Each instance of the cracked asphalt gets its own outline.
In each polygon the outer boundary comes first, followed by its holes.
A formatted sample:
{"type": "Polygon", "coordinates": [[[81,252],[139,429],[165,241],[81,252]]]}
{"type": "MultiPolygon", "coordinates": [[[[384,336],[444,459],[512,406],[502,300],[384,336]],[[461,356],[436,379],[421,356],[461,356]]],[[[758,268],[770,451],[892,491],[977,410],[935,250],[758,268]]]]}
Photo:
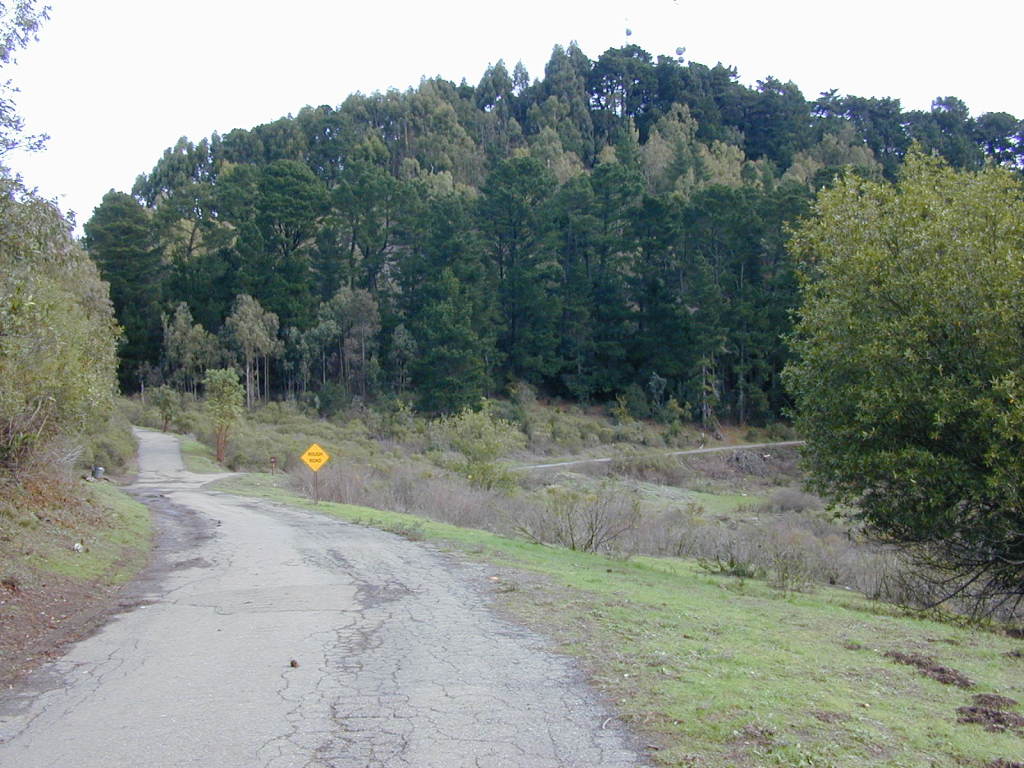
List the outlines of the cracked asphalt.
{"type": "Polygon", "coordinates": [[[211,476],[186,473],[174,437],[140,430],[140,476],[131,491],[154,509],[160,533],[156,562],[136,585],[123,613],[12,690],[0,692],[0,765],[12,768],[94,768],[196,766],[226,768],[460,767],[585,768],[647,765],[634,740],[588,687],[571,660],[553,653],[547,639],[498,617],[489,607],[487,567],[460,562],[428,547],[381,531],[350,525],[315,513],[204,490],[211,476]]]}

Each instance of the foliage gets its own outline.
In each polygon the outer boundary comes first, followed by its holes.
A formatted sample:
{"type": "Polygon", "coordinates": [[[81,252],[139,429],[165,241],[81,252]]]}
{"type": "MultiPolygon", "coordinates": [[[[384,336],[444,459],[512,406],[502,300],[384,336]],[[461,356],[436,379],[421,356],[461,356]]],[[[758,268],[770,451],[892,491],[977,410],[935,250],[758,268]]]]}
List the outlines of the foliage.
{"type": "Polygon", "coordinates": [[[88,435],[83,445],[82,453],[78,460],[78,465],[86,468],[97,465],[105,468],[108,473],[126,471],[135,459],[138,445],[132,432],[132,423],[128,421],[122,409],[115,407],[104,425],[88,435]]]}
{"type": "Polygon", "coordinates": [[[509,421],[493,416],[489,402],[484,401],[477,411],[465,407],[460,413],[442,418],[437,423],[435,428],[441,440],[463,455],[465,459],[462,470],[476,486],[487,488],[508,483],[507,475],[496,463],[496,459],[525,446],[525,435],[509,421]]]}
{"type": "MultiPolygon", "coordinates": [[[[251,409],[259,398],[261,386],[260,380],[259,361],[279,352],[280,344],[277,338],[279,323],[277,315],[264,309],[258,300],[247,294],[242,294],[236,297],[231,313],[225,321],[225,329],[231,340],[240,351],[244,363],[246,407],[251,409]]],[[[263,386],[269,394],[269,373],[263,376],[263,386]]]]}
{"type": "Polygon", "coordinates": [[[796,430],[808,439],[806,460],[816,488],[839,502],[856,505],[874,531],[886,538],[912,546],[921,563],[945,585],[943,596],[973,597],[990,608],[1024,599],[1024,464],[1021,455],[1024,360],[1024,292],[1024,187],[1011,173],[993,167],[980,172],[958,172],[936,159],[912,152],[895,186],[848,177],[820,196],[813,216],[795,231],[791,247],[802,264],[803,302],[792,342],[796,357],[785,373],[797,403],[796,430]]]}
{"type": "Polygon", "coordinates": [[[160,309],[162,294],[163,267],[160,252],[154,244],[151,214],[129,195],[110,190],[84,227],[86,247],[98,266],[103,277],[110,285],[110,295],[118,321],[124,330],[124,342],[119,351],[120,359],[119,377],[123,386],[136,385],[143,381],[143,368],[158,363],[162,336],[160,309]]]}
{"type": "Polygon", "coordinates": [[[352,404],[402,396],[429,415],[456,413],[518,380],[543,394],[587,404],[625,397],[634,418],[675,419],[663,409],[672,401],[711,432],[728,422],[758,426],[777,420],[792,403],[780,380],[797,295],[792,256],[785,251],[784,227],[804,214],[814,193],[844,176],[895,178],[912,139],[961,167],[978,168],[986,159],[1017,170],[1024,166],[1024,125],[1006,112],[974,116],[956,97],[937,98],[930,111],[903,111],[897,100],[827,94],[808,102],[796,84],[769,77],[748,88],[733,68],[654,56],[634,45],[610,49],[593,60],[573,45],[555,48],[541,78],[532,82],[523,67],[489,66],[476,87],[430,78],[405,91],[350,95],[340,105],[309,108],[267,124],[174,143],[127,194],[111,191],[86,226],[88,247],[104,272],[125,334],[120,381],[129,390],[166,382],[193,394],[206,366],[221,365],[212,336],[236,343],[244,356],[248,405],[278,397],[298,398],[328,415],[352,404]],[[248,296],[277,324],[236,319],[241,296],[248,296]],[[238,338],[242,326],[264,338],[258,344],[238,338]]]}
{"type": "Polygon", "coordinates": [[[189,393],[196,395],[198,386],[207,368],[215,364],[224,355],[217,338],[198,323],[194,323],[187,303],[180,301],[171,317],[163,315],[163,346],[167,361],[169,379],[189,393]]]}
{"type": "Polygon", "coordinates": [[[546,489],[543,507],[526,516],[517,527],[519,533],[538,543],[553,544],[584,552],[607,552],[638,527],[641,521],[639,500],[615,494],[607,487],[588,493],[556,487],[546,489]]]}
{"type": "MultiPolygon", "coordinates": [[[[34,40],[41,24],[48,18],[49,6],[38,7],[36,0],[16,0],[0,4],[0,68],[5,68],[16,63],[16,52],[34,40]]],[[[45,135],[27,136],[23,133],[24,120],[17,114],[13,96],[18,90],[9,79],[0,82],[0,157],[15,149],[26,149],[30,151],[41,149],[47,138],[45,135]]]]}
{"type": "Polygon", "coordinates": [[[94,265],[72,239],[70,227],[53,204],[26,191],[17,181],[0,177],[0,272],[5,276],[0,286],[0,473],[17,473],[19,466],[65,439],[77,440],[103,426],[110,414],[115,385],[115,349],[117,334],[107,290],[94,265]]]}
{"type": "Polygon", "coordinates": [[[152,390],[149,394],[150,403],[156,408],[160,415],[161,425],[161,431],[166,432],[171,423],[180,415],[182,408],[180,394],[175,390],[165,385],[152,390]]]}
{"type": "Polygon", "coordinates": [[[206,406],[214,426],[216,459],[221,464],[224,460],[231,429],[242,416],[245,391],[239,382],[237,372],[233,369],[209,369],[203,381],[206,397],[206,406]]]}

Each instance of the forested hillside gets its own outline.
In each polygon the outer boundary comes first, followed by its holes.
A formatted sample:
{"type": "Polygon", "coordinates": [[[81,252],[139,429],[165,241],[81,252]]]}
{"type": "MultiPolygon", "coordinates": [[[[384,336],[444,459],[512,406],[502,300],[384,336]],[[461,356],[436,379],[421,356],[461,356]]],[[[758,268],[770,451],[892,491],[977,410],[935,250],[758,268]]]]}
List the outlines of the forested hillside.
{"type": "Polygon", "coordinates": [[[206,368],[235,362],[246,375],[249,400],[298,396],[329,412],[356,398],[406,397],[427,412],[451,411],[522,379],[553,395],[586,402],[622,396],[636,416],[674,400],[695,419],[759,423],[779,415],[788,402],[780,382],[796,289],[785,227],[805,212],[816,191],[844,173],[893,180],[914,141],[958,168],[979,168],[987,162],[1024,167],[1024,127],[1008,113],[971,116],[966,105],[954,97],[937,98],[929,112],[903,111],[898,99],[845,96],[834,90],[809,101],[795,83],[768,78],[752,89],[740,84],[734,69],[651,55],[634,45],[608,50],[594,62],[573,45],[555,48],[542,76],[533,80],[523,67],[490,66],[476,85],[427,78],[410,91],[351,95],[338,106],[309,107],[272,123],[193,141],[183,138],[128,192],[110,191],[85,227],[87,249],[100,266],[125,332],[120,379],[128,391],[165,381],[194,392],[206,368]]]}

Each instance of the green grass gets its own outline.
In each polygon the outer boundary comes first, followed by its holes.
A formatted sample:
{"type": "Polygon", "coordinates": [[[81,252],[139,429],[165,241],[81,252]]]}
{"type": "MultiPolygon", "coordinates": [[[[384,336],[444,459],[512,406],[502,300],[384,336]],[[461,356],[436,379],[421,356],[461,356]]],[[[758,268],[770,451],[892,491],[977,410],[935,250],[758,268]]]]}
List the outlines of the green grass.
{"type": "Polygon", "coordinates": [[[708,574],[690,562],[649,558],[622,560],[547,547],[403,514],[330,503],[314,504],[287,491],[280,476],[253,475],[221,481],[220,489],[259,495],[418,538],[425,538],[506,568],[498,593],[503,606],[517,618],[554,637],[561,650],[580,658],[596,684],[615,701],[623,717],[658,748],[651,757],[660,766],[981,766],[999,758],[1011,759],[1024,753],[1024,737],[957,723],[957,707],[969,705],[971,693],[994,692],[1024,701],[1024,660],[1005,655],[1022,644],[999,634],[911,617],[843,590],[824,589],[812,594],[781,593],[760,582],[708,574]],[[941,684],[883,657],[886,650],[923,653],[970,676],[978,684],[971,692],[941,684]]]}
{"type": "Polygon", "coordinates": [[[185,466],[188,471],[198,473],[216,473],[225,472],[224,468],[215,461],[214,452],[206,445],[188,437],[181,437],[180,442],[181,454],[185,466]]]}
{"type": "Polygon", "coordinates": [[[131,579],[146,562],[153,534],[150,514],[146,507],[128,496],[111,483],[95,483],[88,487],[88,501],[91,507],[90,524],[64,528],[62,536],[54,537],[43,527],[34,532],[32,554],[27,560],[28,565],[40,571],[57,574],[82,583],[99,580],[107,584],[121,584],[131,579]],[[76,536],[82,541],[82,551],[74,551],[73,544],[76,536]]]}

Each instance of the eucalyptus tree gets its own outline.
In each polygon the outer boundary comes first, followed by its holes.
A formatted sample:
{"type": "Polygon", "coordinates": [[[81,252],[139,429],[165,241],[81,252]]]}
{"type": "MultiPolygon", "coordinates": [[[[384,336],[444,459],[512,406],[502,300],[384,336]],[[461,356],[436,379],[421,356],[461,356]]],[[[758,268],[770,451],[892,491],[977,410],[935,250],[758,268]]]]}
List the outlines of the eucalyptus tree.
{"type": "Polygon", "coordinates": [[[279,355],[281,351],[281,343],[278,337],[279,320],[277,315],[263,308],[255,298],[246,294],[237,296],[231,313],[225,321],[224,329],[228,338],[240,351],[244,364],[246,407],[251,409],[260,397],[262,388],[264,397],[269,398],[270,386],[269,361],[271,357],[279,355]],[[263,377],[259,376],[261,361],[263,365],[263,377]]]}
{"type": "Polygon", "coordinates": [[[38,459],[55,461],[75,454],[66,441],[75,441],[105,421],[111,412],[116,385],[116,356],[117,330],[107,290],[94,264],[72,237],[71,227],[52,202],[41,199],[16,180],[0,176],[0,322],[0,487],[17,478],[18,470],[38,459]]]}
{"type": "Polygon", "coordinates": [[[218,339],[200,324],[194,322],[188,306],[185,302],[179,302],[172,316],[163,315],[164,351],[168,369],[168,378],[193,396],[197,396],[198,388],[207,369],[217,364],[223,355],[218,339]]]}
{"type": "Polygon", "coordinates": [[[220,463],[224,462],[232,428],[242,418],[244,391],[238,380],[238,374],[233,368],[219,369],[208,369],[204,378],[205,404],[214,427],[215,449],[216,460],[220,463]]]}
{"type": "Polygon", "coordinates": [[[333,347],[337,354],[337,380],[344,385],[349,392],[356,392],[364,398],[369,394],[371,359],[377,345],[377,336],[380,330],[380,317],[378,305],[372,294],[363,289],[353,289],[342,286],[328,302],[321,303],[317,317],[317,339],[325,351],[333,347]]]}
{"type": "MultiPolygon", "coordinates": [[[[17,52],[35,40],[41,24],[48,19],[49,6],[40,7],[36,0],[16,0],[0,4],[0,70],[5,70],[16,63],[17,52]]],[[[15,149],[40,150],[48,137],[44,134],[27,136],[24,132],[24,120],[17,112],[14,96],[18,91],[10,79],[0,79],[0,158],[15,149]]]]}

